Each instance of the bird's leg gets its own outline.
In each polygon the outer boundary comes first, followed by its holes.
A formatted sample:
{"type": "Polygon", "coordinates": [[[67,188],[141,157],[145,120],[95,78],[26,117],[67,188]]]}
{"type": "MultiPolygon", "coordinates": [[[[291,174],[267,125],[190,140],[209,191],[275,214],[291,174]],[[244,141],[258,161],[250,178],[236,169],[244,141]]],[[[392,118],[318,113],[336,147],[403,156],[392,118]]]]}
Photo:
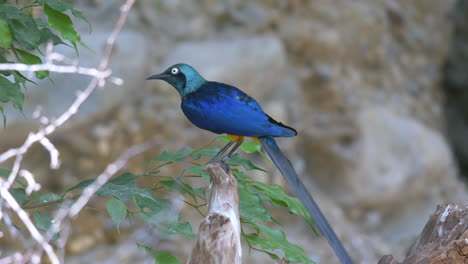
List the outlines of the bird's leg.
{"type": "MultiPolygon", "coordinates": [[[[227,156],[222,160],[225,162],[227,162],[230,158],[233,153],[242,145],[243,141],[244,140],[238,140],[237,142],[236,140],[236,145],[234,145],[234,146],[230,151],[227,156]]],[[[233,140],[232,142],[234,142],[233,140]]]]}
{"type": "Polygon", "coordinates": [[[214,162],[219,160],[222,155],[235,143],[235,141],[231,141],[223,147],[207,164],[214,162]]]}

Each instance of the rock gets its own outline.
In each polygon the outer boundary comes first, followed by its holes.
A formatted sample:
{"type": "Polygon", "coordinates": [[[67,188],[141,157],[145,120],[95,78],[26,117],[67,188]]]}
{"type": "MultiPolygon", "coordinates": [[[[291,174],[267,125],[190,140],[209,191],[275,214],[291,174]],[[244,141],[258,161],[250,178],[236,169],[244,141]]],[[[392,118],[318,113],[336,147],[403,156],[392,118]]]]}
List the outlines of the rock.
{"type": "Polygon", "coordinates": [[[182,62],[187,63],[193,66],[207,79],[231,84],[244,90],[255,97],[263,96],[273,89],[279,87],[287,74],[286,69],[286,55],[282,42],[274,35],[270,34],[257,37],[243,38],[239,38],[228,40],[215,40],[195,42],[184,42],[174,47],[170,54],[168,54],[158,71],[159,72],[173,64],[182,62]]]}
{"type": "Polygon", "coordinates": [[[466,15],[468,12],[468,2],[459,0],[453,10],[454,31],[454,35],[452,39],[452,43],[443,71],[443,87],[446,97],[446,104],[444,104],[444,111],[447,124],[447,134],[454,150],[454,152],[460,166],[461,174],[468,178],[468,140],[466,136],[468,132],[468,112],[467,108],[468,100],[468,92],[466,88],[468,84],[468,77],[466,73],[468,66],[466,43],[468,42],[468,18],[466,15]]]}

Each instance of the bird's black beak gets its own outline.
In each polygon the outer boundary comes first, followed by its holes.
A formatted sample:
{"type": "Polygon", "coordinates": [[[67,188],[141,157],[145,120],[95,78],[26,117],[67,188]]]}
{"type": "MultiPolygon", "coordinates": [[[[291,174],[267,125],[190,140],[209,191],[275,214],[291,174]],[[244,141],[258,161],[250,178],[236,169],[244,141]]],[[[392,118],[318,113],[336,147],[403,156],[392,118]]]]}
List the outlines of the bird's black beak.
{"type": "Polygon", "coordinates": [[[146,80],[157,79],[161,79],[163,80],[171,76],[167,74],[156,74],[158,75],[153,75],[147,78],[146,80]]]}

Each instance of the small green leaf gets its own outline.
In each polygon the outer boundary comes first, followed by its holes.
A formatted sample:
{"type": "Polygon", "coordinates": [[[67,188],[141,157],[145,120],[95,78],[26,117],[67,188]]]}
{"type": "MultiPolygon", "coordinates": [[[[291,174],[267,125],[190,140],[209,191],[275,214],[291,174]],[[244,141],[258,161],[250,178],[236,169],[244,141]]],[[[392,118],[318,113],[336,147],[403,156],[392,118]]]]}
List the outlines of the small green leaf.
{"type": "Polygon", "coordinates": [[[228,162],[229,165],[234,166],[242,166],[247,170],[257,170],[265,172],[267,171],[263,169],[254,165],[250,160],[246,159],[239,154],[237,153],[233,155],[232,155],[228,162]]]}
{"type": "Polygon", "coordinates": [[[220,150],[219,148],[212,148],[210,149],[201,149],[193,151],[191,155],[193,159],[197,160],[201,158],[201,156],[205,155],[206,156],[214,157],[220,150]]]}
{"type": "Polygon", "coordinates": [[[57,30],[61,34],[63,38],[70,41],[75,48],[76,52],[77,52],[76,42],[80,42],[80,38],[78,34],[75,30],[72,22],[69,16],[65,14],[55,10],[48,5],[47,3],[44,7],[44,11],[48,18],[48,24],[53,28],[57,30]]]}
{"type": "Polygon", "coordinates": [[[242,151],[243,151],[250,154],[250,153],[261,152],[261,145],[260,145],[256,142],[252,142],[244,141],[240,147],[242,151]]]}
{"type": "Polygon", "coordinates": [[[35,211],[33,215],[34,219],[34,222],[38,229],[44,232],[47,232],[50,227],[52,223],[52,218],[49,216],[38,211],[35,211]]]}
{"type": "Polygon", "coordinates": [[[183,183],[182,184],[176,181],[172,180],[168,180],[164,181],[160,181],[159,183],[163,186],[170,192],[176,191],[183,195],[187,194],[191,197],[196,201],[197,200],[197,196],[203,199],[204,199],[204,193],[199,191],[201,190],[199,189],[195,189],[191,186],[187,184],[183,183]]]}
{"type": "Polygon", "coordinates": [[[139,188],[134,181],[134,180],[140,176],[129,173],[125,173],[121,175],[108,181],[96,194],[102,197],[106,197],[112,195],[121,200],[127,200],[131,198],[136,194],[141,193],[144,189],[139,188]]]}
{"type": "Polygon", "coordinates": [[[115,224],[116,224],[117,230],[120,234],[120,229],[119,229],[121,221],[126,217],[127,213],[127,207],[121,200],[114,198],[107,200],[106,207],[108,212],[115,224]]]}
{"type": "Polygon", "coordinates": [[[178,162],[182,161],[186,158],[191,155],[192,151],[192,149],[186,147],[175,153],[167,150],[163,151],[163,153],[158,156],[150,161],[151,162],[164,161],[174,162],[178,162]]]}
{"type": "Polygon", "coordinates": [[[0,177],[5,178],[5,179],[10,175],[11,171],[6,169],[0,168],[0,177]]]}
{"type": "Polygon", "coordinates": [[[12,102],[14,107],[22,111],[22,106],[24,102],[24,95],[21,90],[19,84],[15,83],[12,83],[7,79],[1,76],[0,77],[0,102],[6,103],[8,102],[12,102]]]}
{"type": "Polygon", "coordinates": [[[271,249],[273,250],[278,249],[282,251],[287,259],[292,262],[312,264],[316,263],[309,258],[304,250],[300,247],[288,241],[283,231],[281,230],[253,222],[243,222],[257,231],[257,234],[253,233],[244,235],[244,238],[252,245],[259,245],[263,249],[271,249]]]}
{"type": "Polygon", "coordinates": [[[277,185],[272,186],[256,181],[251,180],[251,187],[257,190],[268,198],[271,204],[277,206],[286,207],[292,215],[293,214],[303,216],[309,225],[314,231],[314,232],[318,234],[318,232],[315,227],[311,218],[307,211],[302,204],[298,199],[290,196],[285,193],[281,186],[277,185]]]}
{"type": "Polygon", "coordinates": [[[3,108],[4,107],[0,106],[0,112],[2,116],[3,120],[3,125],[5,129],[6,126],[6,117],[4,113],[3,108]]]}
{"type": "Polygon", "coordinates": [[[56,35],[49,29],[47,28],[42,28],[40,31],[40,44],[46,43],[50,40],[52,40],[53,44],[56,45],[62,44],[65,45],[70,46],[65,43],[56,35]]]}
{"type": "Polygon", "coordinates": [[[36,200],[43,203],[55,201],[62,199],[62,196],[59,195],[55,193],[50,192],[45,194],[44,194],[35,199],[36,200]]]}
{"type": "Polygon", "coordinates": [[[22,205],[26,204],[29,200],[28,196],[26,194],[25,190],[22,188],[14,188],[10,189],[10,191],[11,194],[20,205],[22,205]]]}
{"type": "Polygon", "coordinates": [[[273,221],[273,220],[269,212],[262,205],[259,196],[251,193],[247,190],[247,186],[239,184],[239,192],[240,212],[241,216],[251,221],[257,220],[261,222],[269,221],[273,221]]]}
{"type": "Polygon", "coordinates": [[[68,189],[64,192],[64,195],[71,191],[79,189],[83,189],[87,187],[92,184],[95,180],[93,179],[87,179],[68,189]]]}
{"type": "Polygon", "coordinates": [[[194,238],[197,236],[192,232],[192,228],[190,223],[186,222],[179,222],[177,219],[176,221],[172,221],[167,223],[164,223],[159,225],[159,229],[163,235],[167,237],[171,237],[177,234],[181,234],[187,237],[188,238],[194,238]]]}
{"type": "Polygon", "coordinates": [[[146,253],[153,257],[155,261],[155,264],[180,264],[176,257],[166,252],[162,251],[157,251],[153,249],[149,246],[137,243],[137,246],[144,249],[146,253]]]}
{"type": "MultiPolygon", "coordinates": [[[[26,64],[30,65],[35,64],[41,64],[42,62],[41,58],[35,55],[20,49],[15,49],[15,50],[19,57],[20,62],[26,64]]],[[[50,72],[46,71],[38,71],[34,73],[38,79],[42,79],[48,76],[50,72]]]]}
{"type": "Polygon", "coordinates": [[[73,4],[72,3],[64,2],[60,2],[53,0],[43,0],[39,1],[39,4],[44,5],[46,4],[51,8],[59,12],[64,12],[68,10],[70,10],[73,15],[74,16],[86,22],[89,26],[89,30],[91,33],[91,24],[81,12],[73,8],[73,4]]]}
{"type": "Polygon", "coordinates": [[[18,45],[27,50],[32,50],[36,48],[39,44],[40,39],[40,35],[39,30],[35,22],[30,15],[23,14],[18,12],[12,17],[16,18],[9,20],[9,24],[13,35],[13,43],[18,45]]]}
{"type": "Polygon", "coordinates": [[[144,192],[134,196],[132,198],[135,205],[141,210],[140,212],[146,221],[151,220],[155,216],[160,213],[167,210],[169,208],[170,202],[166,199],[155,197],[149,193],[144,192]]]}
{"type": "Polygon", "coordinates": [[[9,25],[8,24],[5,20],[1,19],[0,20],[0,45],[6,50],[10,48],[12,41],[12,36],[9,25]]]}
{"type": "Polygon", "coordinates": [[[207,171],[204,170],[204,166],[193,166],[195,167],[185,168],[185,170],[186,170],[194,174],[194,175],[198,175],[202,177],[203,179],[208,180],[209,180],[211,176],[210,175],[207,171]]]}
{"type": "Polygon", "coordinates": [[[224,143],[229,143],[231,141],[229,137],[225,135],[221,135],[223,136],[218,136],[217,138],[224,143]]]}
{"type": "Polygon", "coordinates": [[[180,264],[180,260],[179,262],[176,257],[166,252],[162,251],[157,251],[155,255],[155,264],[180,264]]]}

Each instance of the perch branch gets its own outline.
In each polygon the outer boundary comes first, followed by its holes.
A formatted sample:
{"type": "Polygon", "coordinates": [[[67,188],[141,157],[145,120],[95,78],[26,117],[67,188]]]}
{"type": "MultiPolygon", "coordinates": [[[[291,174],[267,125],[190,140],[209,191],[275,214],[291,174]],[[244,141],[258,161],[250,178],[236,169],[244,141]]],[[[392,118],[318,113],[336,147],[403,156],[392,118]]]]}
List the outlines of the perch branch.
{"type": "Polygon", "coordinates": [[[240,228],[239,209],[239,199],[236,179],[225,163],[221,162],[209,163],[205,168],[210,173],[212,182],[210,187],[211,191],[209,197],[209,211],[207,215],[200,225],[195,246],[187,263],[190,264],[219,264],[226,263],[241,264],[241,258],[240,228]]]}

